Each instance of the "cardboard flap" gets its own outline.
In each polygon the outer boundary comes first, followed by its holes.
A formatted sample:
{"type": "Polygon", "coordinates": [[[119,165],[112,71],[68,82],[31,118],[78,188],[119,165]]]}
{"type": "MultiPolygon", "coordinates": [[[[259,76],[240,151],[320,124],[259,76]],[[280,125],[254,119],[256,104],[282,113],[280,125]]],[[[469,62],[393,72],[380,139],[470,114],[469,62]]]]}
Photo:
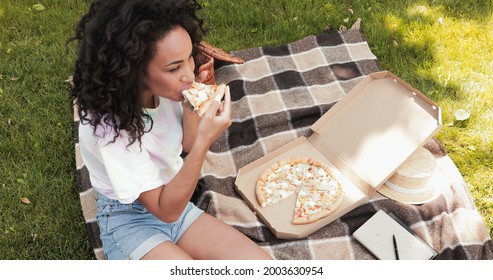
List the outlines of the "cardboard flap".
{"type": "Polygon", "coordinates": [[[431,100],[391,73],[386,71],[371,74],[362,81],[341,100],[337,103],[311,127],[320,140],[312,141],[319,151],[343,171],[348,169],[375,188],[384,183],[393,173],[417,148],[421,146],[437,132],[441,126],[440,108],[431,100]]]}

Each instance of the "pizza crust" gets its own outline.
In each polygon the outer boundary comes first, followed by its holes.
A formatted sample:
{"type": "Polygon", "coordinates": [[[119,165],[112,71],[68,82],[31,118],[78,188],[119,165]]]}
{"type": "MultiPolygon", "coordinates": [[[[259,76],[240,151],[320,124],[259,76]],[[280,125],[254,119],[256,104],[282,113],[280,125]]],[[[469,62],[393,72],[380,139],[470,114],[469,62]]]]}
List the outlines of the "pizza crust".
{"type": "Polygon", "coordinates": [[[326,217],[332,213],[334,211],[324,209],[310,216],[294,217],[293,218],[292,223],[296,225],[299,225],[312,223],[322,218],[326,217]]]}
{"type": "Polygon", "coordinates": [[[281,160],[273,164],[262,173],[257,181],[255,191],[257,200],[262,207],[273,205],[292,195],[297,194],[296,204],[293,213],[292,224],[306,224],[314,222],[331,214],[341,205],[344,198],[344,191],[341,184],[332,173],[329,167],[325,164],[312,158],[293,157],[287,159],[281,160]]]}

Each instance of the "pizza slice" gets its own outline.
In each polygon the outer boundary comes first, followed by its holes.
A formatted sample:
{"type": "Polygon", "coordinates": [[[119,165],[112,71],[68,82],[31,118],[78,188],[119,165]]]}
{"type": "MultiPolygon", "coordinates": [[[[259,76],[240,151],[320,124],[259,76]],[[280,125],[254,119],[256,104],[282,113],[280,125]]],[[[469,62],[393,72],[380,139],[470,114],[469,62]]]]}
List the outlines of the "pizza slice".
{"type": "Polygon", "coordinates": [[[202,117],[208,109],[213,100],[220,102],[224,95],[224,84],[218,85],[209,85],[196,82],[193,82],[192,86],[189,89],[182,91],[185,100],[191,104],[200,117],[202,117]]]}
{"type": "Polygon", "coordinates": [[[275,204],[288,197],[296,193],[296,187],[289,179],[289,172],[285,172],[290,169],[289,165],[281,163],[276,163],[263,173],[260,177],[257,182],[256,191],[256,196],[259,203],[262,207],[275,204]]]}
{"type": "Polygon", "coordinates": [[[333,213],[342,204],[344,197],[344,193],[341,186],[338,184],[337,188],[321,189],[316,186],[305,186],[299,189],[292,220],[292,224],[305,224],[312,223],[318,220],[326,217],[333,213]]]}
{"type": "Polygon", "coordinates": [[[315,188],[315,189],[324,191],[330,191],[332,192],[342,188],[339,182],[333,174],[328,167],[319,162],[309,159],[310,166],[307,170],[305,177],[305,187],[315,188]]]}

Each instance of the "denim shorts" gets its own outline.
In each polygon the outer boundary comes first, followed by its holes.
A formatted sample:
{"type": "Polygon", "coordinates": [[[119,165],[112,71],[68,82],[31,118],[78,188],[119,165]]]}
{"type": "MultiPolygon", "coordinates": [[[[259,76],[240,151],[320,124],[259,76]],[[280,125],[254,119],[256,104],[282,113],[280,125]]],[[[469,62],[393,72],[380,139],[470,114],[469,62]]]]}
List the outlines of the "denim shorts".
{"type": "Polygon", "coordinates": [[[100,231],[100,236],[105,254],[108,259],[140,259],[147,253],[158,245],[164,242],[169,241],[176,243],[182,235],[190,226],[203,212],[190,201],[177,221],[173,223],[166,223],[158,219],[141,204],[137,201],[129,204],[123,204],[116,200],[110,199],[99,193],[97,201],[98,212],[96,216],[100,231]]]}

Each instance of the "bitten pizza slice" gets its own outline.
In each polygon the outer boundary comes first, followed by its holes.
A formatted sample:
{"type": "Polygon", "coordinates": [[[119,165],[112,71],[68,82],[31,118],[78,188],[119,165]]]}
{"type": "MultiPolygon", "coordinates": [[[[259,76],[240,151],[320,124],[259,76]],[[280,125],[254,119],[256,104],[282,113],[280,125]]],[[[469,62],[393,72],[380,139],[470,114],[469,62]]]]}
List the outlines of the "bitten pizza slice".
{"type": "Polygon", "coordinates": [[[202,117],[208,109],[212,101],[216,99],[219,103],[224,95],[225,84],[217,85],[209,85],[196,82],[193,82],[192,86],[189,89],[182,91],[182,93],[186,101],[190,103],[198,114],[198,115],[202,117]]]}

